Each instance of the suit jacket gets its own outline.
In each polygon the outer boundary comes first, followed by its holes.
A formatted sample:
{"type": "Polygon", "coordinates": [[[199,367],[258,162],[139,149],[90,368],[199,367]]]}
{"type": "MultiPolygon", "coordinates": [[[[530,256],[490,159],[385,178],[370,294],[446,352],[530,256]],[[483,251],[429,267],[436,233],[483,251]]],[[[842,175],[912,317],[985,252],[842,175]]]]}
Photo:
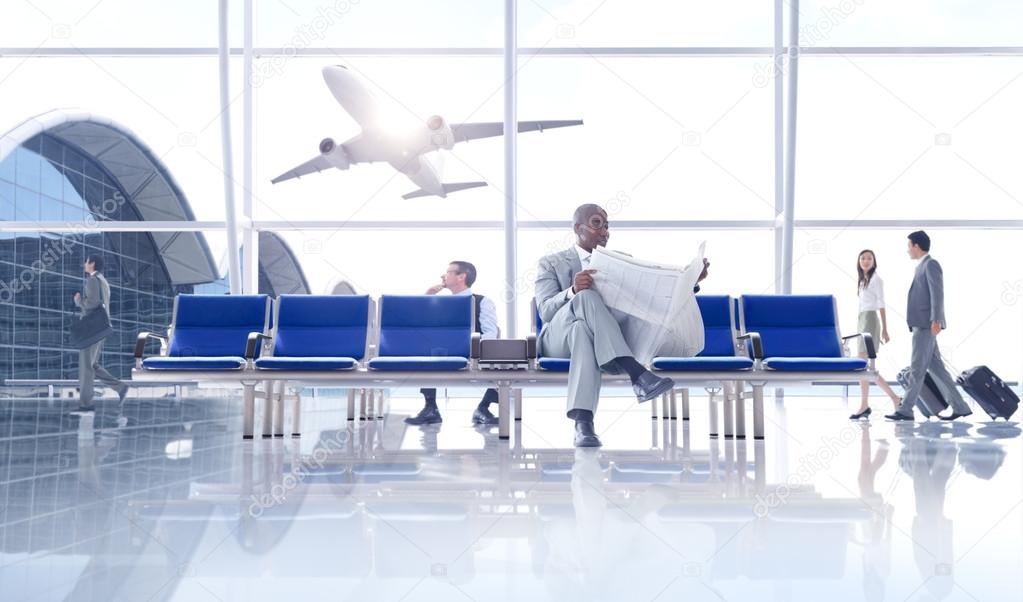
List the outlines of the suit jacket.
{"type": "Polygon", "coordinates": [[[944,330],[946,326],[944,309],[943,274],[940,264],[929,255],[925,255],[921,260],[915,271],[914,277],[908,294],[907,313],[907,323],[910,329],[915,327],[929,328],[932,322],[937,321],[944,330]]]}
{"type": "MultiPolygon", "coordinates": [[[[538,262],[537,276],[535,284],[535,300],[543,323],[547,324],[553,319],[558,310],[570,300],[570,290],[573,285],[576,274],[583,269],[576,248],[573,246],[565,250],[545,256],[538,262]]],[[[700,289],[698,284],[693,290],[697,293],[700,289]]]]}
{"type": "Polygon", "coordinates": [[[550,322],[559,309],[570,300],[569,290],[573,286],[575,275],[583,269],[577,252],[574,246],[565,250],[545,256],[539,260],[535,285],[535,300],[542,320],[545,324],[550,322]]]}
{"type": "Polygon", "coordinates": [[[104,305],[109,316],[110,298],[110,287],[104,276],[100,272],[95,272],[85,279],[84,291],[80,300],[77,304],[81,309],[82,316],[103,305],[104,305]]]}

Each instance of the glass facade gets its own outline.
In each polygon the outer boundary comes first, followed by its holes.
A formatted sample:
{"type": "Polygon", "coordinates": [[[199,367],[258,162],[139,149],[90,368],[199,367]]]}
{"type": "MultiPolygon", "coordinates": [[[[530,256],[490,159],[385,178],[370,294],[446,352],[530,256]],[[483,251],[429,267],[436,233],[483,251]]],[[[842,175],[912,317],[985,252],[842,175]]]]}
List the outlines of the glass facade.
{"type": "MultiPolygon", "coordinates": [[[[139,331],[165,332],[171,320],[174,295],[193,291],[191,286],[173,286],[150,233],[98,232],[81,233],[13,232],[0,233],[0,378],[33,379],[77,379],[78,352],[67,345],[67,334],[76,312],[72,296],[83,288],[83,263],[86,255],[96,254],[104,260],[103,272],[111,287],[111,316],[115,334],[106,340],[101,363],[114,375],[128,378],[132,366],[134,341],[139,331]]],[[[40,134],[30,139],[0,163],[0,221],[58,221],[94,223],[104,221],[137,221],[141,219],[126,191],[97,162],[52,135],[40,134]]]]}

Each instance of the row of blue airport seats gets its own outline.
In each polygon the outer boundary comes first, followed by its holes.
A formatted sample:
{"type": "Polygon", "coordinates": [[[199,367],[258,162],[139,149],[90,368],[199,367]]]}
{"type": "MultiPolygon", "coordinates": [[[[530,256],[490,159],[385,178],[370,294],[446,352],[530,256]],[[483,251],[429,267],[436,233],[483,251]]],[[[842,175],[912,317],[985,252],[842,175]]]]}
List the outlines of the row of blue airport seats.
{"type": "MultiPolygon", "coordinates": [[[[762,368],[766,370],[810,372],[854,372],[868,369],[868,360],[860,357],[845,357],[843,341],[859,337],[865,338],[869,358],[875,358],[874,344],[869,334],[859,333],[843,338],[840,333],[834,297],[829,295],[746,295],[736,298],[725,295],[698,295],[696,299],[704,324],[704,349],[694,357],[654,357],[650,367],[659,371],[682,372],[721,372],[746,371],[762,368]]],[[[569,371],[570,359],[542,357],[542,349],[538,349],[537,367],[546,370],[564,372],[569,371]]],[[[540,332],[543,324],[534,306],[535,332],[540,332]]]]}
{"type": "MultiPolygon", "coordinates": [[[[255,370],[332,371],[356,369],[366,358],[372,320],[370,298],[365,295],[339,296],[283,295],[274,303],[265,295],[179,295],[175,301],[174,320],[165,343],[167,353],[143,359],[144,345],[149,339],[162,337],[149,333],[140,333],[135,352],[138,370],[182,371],[242,370],[250,366],[255,370]]],[[[468,367],[471,353],[473,310],[471,296],[404,296],[386,295],[380,298],[381,313],[376,355],[364,362],[366,369],[386,371],[441,371],[460,370],[468,367]]]]}
{"type": "MultiPolygon", "coordinates": [[[[258,370],[327,371],[356,369],[367,356],[371,326],[370,299],[365,295],[341,296],[281,295],[274,304],[264,295],[180,295],[176,300],[166,355],[142,358],[146,341],[159,335],[140,333],[136,353],[141,370],[240,370],[249,365],[258,370]],[[268,354],[262,353],[264,340],[270,342],[268,354]]],[[[696,296],[704,325],[704,349],[695,357],[655,357],[651,367],[663,371],[722,371],[753,370],[760,361],[764,369],[783,371],[859,371],[869,367],[866,358],[844,356],[833,296],[824,295],[745,295],[738,299],[717,295],[696,296]]],[[[385,295],[380,298],[379,344],[374,355],[364,362],[365,369],[399,371],[448,371],[468,368],[473,357],[473,309],[471,296],[407,296],[385,295]]],[[[568,372],[570,359],[545,357],[538,348],[536,367],[543,370],[568,372]]],[[[870,357],[874,355],[869,335],[857,334],[845,338],[866,337],[870,357]]],[[[537,316],[536,332],[543,328],[537,316]]]]}
{"type": "MultiPolygon", "coordinates": [[[[176,298],[171,327],[167,336],[141,332],[136,343],[134,379],[145,380],[186,377],[199,381],[240,381],[246,388],[245,437],[251,436],[252,388],[256,382],[302,383],[330,382],[355,388],[385,389],[400,386],[479,384],[498,387],[503,392],[526,386],[567,385],[568,359],[545,357],[534,333],[524,348],[534,350],[524,370],[485,370],[478,367],[480,336],[473,332],[475,307],[472,296],[384,295],[378,299],[378,313],[367,295],[338,296],[282,295],[275,301],[264,295],[181,295],[176,298]],[[162,341],[160,354],[144,358],[148,340],[162,341]]],[[[754,389],[754,436],[763,437],[762,387],[767,381],[861,380],[872,376],[874,348],[868,333],[841,338],[834,297],[827,295],[745,295],[737,299],[718,295],[696,296],[704,322],[705,349],[695,357],[656,357],[649,367],[672,376],[681,387],[704,383],[750,383],[754,389]],[[845,356],[843,341],[862,336],[868,358],[845,356]]],[[[507,407],[502,407],[501,437],[507,438],[507,407]]],[[[726,392],[726,438],[729,434],[730,401],[726,392]]],[[[744,424],[736,418],[737,433],[744,437],[744,424]]],[[[354,414],[349,396],[349,419],[354,414]]],[[[537,317],[536,333],[543,328],[537,317]]]]}

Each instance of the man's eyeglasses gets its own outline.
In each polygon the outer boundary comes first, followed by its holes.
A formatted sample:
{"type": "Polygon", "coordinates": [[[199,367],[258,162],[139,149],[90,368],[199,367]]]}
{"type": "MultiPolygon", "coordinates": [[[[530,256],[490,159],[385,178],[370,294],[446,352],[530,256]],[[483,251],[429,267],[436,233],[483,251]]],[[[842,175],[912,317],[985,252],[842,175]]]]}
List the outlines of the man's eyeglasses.
{"type": "Polygon", "coordinates": [[[592,230],[597,231],[604,229],[609,229],[610,223],[602,218],[598,216],[594,216],[590,218],[590,219],[583,223],[583,225],[592,230]]]}

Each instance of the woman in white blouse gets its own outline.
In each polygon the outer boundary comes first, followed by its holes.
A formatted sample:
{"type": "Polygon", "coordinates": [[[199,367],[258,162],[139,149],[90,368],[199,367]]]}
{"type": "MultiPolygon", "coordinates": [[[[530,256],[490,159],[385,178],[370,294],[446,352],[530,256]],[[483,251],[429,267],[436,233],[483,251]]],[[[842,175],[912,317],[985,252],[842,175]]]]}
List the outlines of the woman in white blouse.
{"type": "MultiPolygon", "coordinates": [[[[887,329],[887,323],[882,280],[877,273],[877,264],[874,252],[868,249],[860,252],[857,263],[859,307],[858,332],[870,333],[877,347],[890,341],[887,329]]],[[[861,408],[849,418],[856,420],[868,418],[871,412],[869,405],[869,383],[863,382],[861,386],[861,408]]],[[[877,384],[890,398],[897,409],[901,400],[894,392],[882,376],[878,375],[877,384]]],[[[867,358],[866,351],[861,339],[859,357],[867,358]]]]}

